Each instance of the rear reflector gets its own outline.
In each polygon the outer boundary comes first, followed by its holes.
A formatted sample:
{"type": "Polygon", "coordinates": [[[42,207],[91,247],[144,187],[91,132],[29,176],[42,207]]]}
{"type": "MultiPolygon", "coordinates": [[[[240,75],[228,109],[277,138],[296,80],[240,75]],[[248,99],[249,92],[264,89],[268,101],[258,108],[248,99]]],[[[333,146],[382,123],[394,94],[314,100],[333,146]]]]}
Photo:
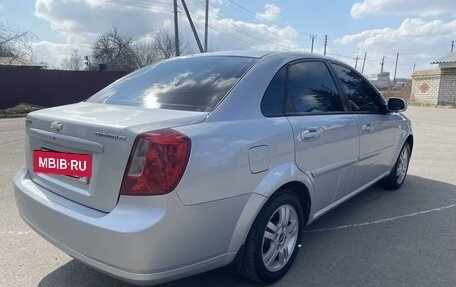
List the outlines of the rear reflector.
{"type": "Polygon", "coordinates": [[[171,128],[143,133],[137,136],[128,162],[122,183],[120,193],[122,195],[159,195],[168,193],[175,189],[182,177],[188,162],[191,148],[191,142],[189,138],[171,128]]]}

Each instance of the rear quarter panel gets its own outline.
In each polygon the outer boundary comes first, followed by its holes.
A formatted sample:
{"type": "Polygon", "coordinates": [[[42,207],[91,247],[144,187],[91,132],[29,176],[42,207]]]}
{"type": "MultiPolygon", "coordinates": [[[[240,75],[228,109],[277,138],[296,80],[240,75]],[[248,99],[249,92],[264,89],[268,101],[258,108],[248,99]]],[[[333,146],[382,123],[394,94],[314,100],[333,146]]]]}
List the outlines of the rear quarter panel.
{"type": "Polygon", "coordinates": [[[297,172],[294,168],[294,153],[293,136],[290,125],[286,118],[265,118],[240,121],[208,122],[198,125],[177,128],[192,139],[192,143],[190,159],[183,177],[177,188],[177,192],[183,203],[188,205],[223,199],[253,192],[267,196],[292,174],[297,172]],[[249,149],[258,146],[268,146],[270,153],[270,165],[267,171],[252,173],[249,163],[249,149]]]}

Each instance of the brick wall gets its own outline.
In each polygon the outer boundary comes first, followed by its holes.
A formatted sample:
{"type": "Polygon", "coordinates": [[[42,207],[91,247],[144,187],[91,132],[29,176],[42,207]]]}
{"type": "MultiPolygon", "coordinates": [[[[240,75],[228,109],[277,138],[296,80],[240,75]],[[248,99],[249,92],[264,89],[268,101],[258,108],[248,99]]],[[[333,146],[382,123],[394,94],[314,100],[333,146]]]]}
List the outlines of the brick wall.
{"type": "Polygon", "coordinates": [[[420,71],[415,72],[412,77],[412,84],[411,97],[412,101],[418,104],[431,105],[456,105],[456,67],[451,69],[444,69],[420,71]]]}
{"type": "Polygon", "coordinates": [[[456,69],[442,69],[441,72],[440,87],[439,89],[438,104],[446,105],[450,104],[452,105],[456,105],[456,69]]]}
{"type": "Polygon", "coordinates": [[[425,71],[417,71],[413,74],[412,79],[411,100],[416,103],[420,104],[431,105],[437,105],[439,97],[439,90],[441,74],[441,70],[427,70],[425,71]]]}

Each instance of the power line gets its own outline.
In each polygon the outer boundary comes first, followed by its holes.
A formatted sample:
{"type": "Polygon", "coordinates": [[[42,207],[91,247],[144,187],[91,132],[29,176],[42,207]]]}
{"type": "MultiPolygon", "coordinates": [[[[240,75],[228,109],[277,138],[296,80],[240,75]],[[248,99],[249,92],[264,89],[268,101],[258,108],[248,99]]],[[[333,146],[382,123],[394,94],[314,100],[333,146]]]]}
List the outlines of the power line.
{"type": "MultiPolygon", "coordinates": [[[[246,35],[245,30],[235,24],[232,25],[228,25],[232,28],[231,31],[232,33],[230,34],[231,38],[229,39],[235,38],[242,41],[246,45],[247,48],[251,48],[252,46],[259,45],[270,44],[279,48],[288,49],[292,47],[288,45],[285,45],[281,42],[279,42],[270,38],[265,38],[261,34],[259,39],[258,36],[260,35],[254,35],[257,37],[251,37],[251,35],[246,35]]],[[[217,20],[212,20],[213,25],[209,26],[210,29],[218,33],[223,32],[214,28],[214,23],[216,26],[217,20]]],[[[204,21],[196,15],[191,15],[195,20],[201,23],[204,21]]],[[[229,18],[229,21],[239,22],[243,24],[247,23],[240,20],[229,18]]],[[[223,34],[228,34],[225,29],[223,34]]]]}
{"type": "MultiPolygon", "coordinates": [[[[257,22],[264,24],[276,26],[281,28],[286,29],[290,28],[290,26],[285,26],[269,20],[257,15],[257,13],[251,11],[243,6],[232,0],[221,0],[220,2],[224,4],[224,6],[230,9],[234,10],[243,14],[248,17],[250,17],[256,21],[257,22]]],[[[302,35],[303,36],[308,36],[311,34],[296,30],[297,33],[302,35]]]]}
{"type": "MultiPolygon", "coordinates": [[[[246,48],[250,48],[251,44],[247,41],[242,39],[231,33],[225,32],[227,31],[221,31],[217,30],[212,26],[214,25],[210,25],[209,27],[208,25],[208,29],[216,33],[219,33],[224,35],[228,38],[236,42],[246,48]]],[[[196,21],[200,22],[204,21],[195,15],[193,17],[196,21]]],[[[248,40],[253,40],[250,38],[248,38],[248,40]]],[[[240,34],[240,35],[245,36],[244,34],[240,34]]],[[[233,26],[233,28],[238,28],[234,26],[233,26]]]]}
{"type": "MultiPolygon", "coordinates": [[[[236,2],[232,0],[226,0],[227,1],[238,7],[241,10],[246,12],[246,14],[252,16],[256,19],[260,20],[264,23],[267,23],[271,25],[275,25],[283,28],[287,28],[287,27],[274,22],[257,15],[257,14],[242,6],[236,2]]],[[[304,34],[307,36],[309,35],[308,33],[298,32],[304,34]]],[[[225,2],[225,0],[221,0],[223,1],[221,2],[225,2]]]]}
{"type": "MultiPolygon", "coordinates": [[[[327,41],[326,42],[327,47],[329,47],[332,51],[333,52],[337,55],[338,55],[343,58],[350,59],[354,59],[352,58],[354,57],[350,56],[340,53],[340,51],[327,41]]],[[[324,43],[321,45],[325,45],[325,44],[324,40],[322,43],[324,43]]],[[[330,51],[326,51],[329,52],[326,54],[329,54],[330,51]]]]}
{"type": "MultiPolygon", "coordinates": [[[[289,28],[270,21],[266,20],[261,17],[256,17],[256,14],[233,1],[229,0],[223,0],[216,3],[223,6],[219,11],[219,15],[224,15],[229,20],[234,22],[230,26],[233,33],[235,34],[231,34],[231,38],[244,39],[243,43],[252,43],[248,46],[265,44],[262,42],[267,42],[267,43],[282,49],[288,49],[296,47],[294,45],[303,46],[307,45],[302,40],[294,38],[293,40],[293,44],[287,45],[264,35],[256,35],[257,37],[253,38],[246,34],[244,29],[239,25],[251,25],[252,22],[241,20],[246,17],[253,18],[255,22],[263,25],[267,25],[265,23],[272,24],[272,27],[278,27],[289,28]]],[[[197,18],[195,14],[191,17],[203,24],[202,20],[197,18]]],[[[198,0],[193,3],[197,2],[205,5],[204,0],[198,0]]],[[[212,21],[213,24],[217,19],[212,21]]],[[[223,21],[223,19],[219,19],[219,21],[223,21]]],[[[299,36],[300,31],[297,31],[299,36]]]]}
{"type": "Polygon", "coordinates": [[[158,2],[150,1],[146,3],[147,2],[140,2],[132,0],[101,0],[102,2],[118,6],[134,8],[139,8],[148,10],[153,11],[161,11],[168,12],[172,13],[172,6],[173,4],[158,2]],[[169,5],[169,10],[168,8],[160,7],[156,7],[155,5],[168,7],[169,5]],[[152,3],[152,5],[148,5],[148,3],[152,3]]]}

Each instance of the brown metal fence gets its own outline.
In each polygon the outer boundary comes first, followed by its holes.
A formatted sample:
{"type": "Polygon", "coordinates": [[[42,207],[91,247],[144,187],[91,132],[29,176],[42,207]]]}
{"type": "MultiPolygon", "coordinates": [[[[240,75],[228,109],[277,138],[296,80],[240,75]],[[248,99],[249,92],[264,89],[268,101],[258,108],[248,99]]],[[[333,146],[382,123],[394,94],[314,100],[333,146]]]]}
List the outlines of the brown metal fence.
{"type": "Polygon", "coordinates": [[[0,69],[0,109],[12,107],[20,103],[26,103],[39,105],[49,107],[73,103],[81,101],[89,97],[117,79],[127,74],[126,72],[122,72],[78,71],[44,70],[34,69],[0,69]]]}

